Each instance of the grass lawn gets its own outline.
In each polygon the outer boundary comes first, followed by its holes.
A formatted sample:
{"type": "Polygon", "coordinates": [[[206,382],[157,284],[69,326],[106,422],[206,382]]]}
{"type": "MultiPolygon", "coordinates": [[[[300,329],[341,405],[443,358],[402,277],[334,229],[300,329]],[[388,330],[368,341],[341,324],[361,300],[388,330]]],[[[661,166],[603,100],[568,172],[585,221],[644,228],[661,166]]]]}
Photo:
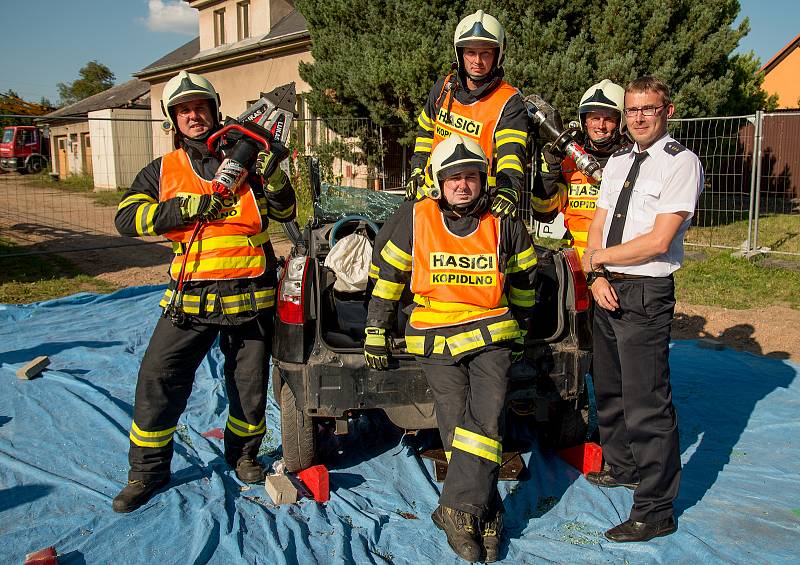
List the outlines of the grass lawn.
{"type": "MultiPolygon", "coordinates": [[[[774,251],[799,254],[794,260],[800,261],[800,215],[774,214],[759,217],[757,246],[766,247],[774,251]]],[[[709,227],[691,227],[686,236],[686,242],[702,245],[723,245],[738,249],[747,238],[748,222],[746,219],[740,221],[709,227]]],[[[789,260],[791,256],[784,256],[779,257],[789,260]]]]}
{"type": "Polygon", "coordinates": [[[72,263],[56,255],[39,255],[6,257],[1,254],[10,252],[14,246],[6,242],[0,241],[0,303],[20,304],[46,300],[83,292],[107,293],[117,289],[113,285],[99,279],[80,273],[72,263]]]}

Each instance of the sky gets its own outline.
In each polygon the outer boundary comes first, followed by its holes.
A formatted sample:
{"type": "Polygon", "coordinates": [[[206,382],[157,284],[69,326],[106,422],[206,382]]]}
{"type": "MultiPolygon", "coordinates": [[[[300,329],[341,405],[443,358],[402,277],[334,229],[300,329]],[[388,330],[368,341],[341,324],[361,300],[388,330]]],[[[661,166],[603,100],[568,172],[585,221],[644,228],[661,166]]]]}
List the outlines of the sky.
{"type": "MultiPolygon", "coordinates": [[[[88,61],[96,60],[110,68],[119,84],[131,79],[131,75],[197,36],[197,12],[181,0],[0,0],[0,92],[14,90],[24,99],[37,102],[44,96],[54,103],[58,102],[57,83],[70,83],[79,78],[79,71],[88,61]]],[[[754,51],[763,64],[800,33],[800,0],[739,0],[742,7],[736,25],[745,16],[749,17],[751,31],[740,43],[737,52],[754,51]]]]}

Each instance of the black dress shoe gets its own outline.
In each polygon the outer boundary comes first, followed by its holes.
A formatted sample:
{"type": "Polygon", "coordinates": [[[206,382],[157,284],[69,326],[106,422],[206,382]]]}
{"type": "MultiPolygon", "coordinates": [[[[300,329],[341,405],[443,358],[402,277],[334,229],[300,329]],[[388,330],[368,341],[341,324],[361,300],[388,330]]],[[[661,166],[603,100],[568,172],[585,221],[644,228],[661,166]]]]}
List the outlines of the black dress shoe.
{"type": "Polygon", "coordinates": [[[616,480],[608,469],[605,469],[599,472],[591,472],[586,475],[586,480],[592,484],[599,486],[610,488],[623,486],[634,491],[639,486],[639,482],[623,482],[616,480]]]}
{"type": "Polygon", "coordinates": [[[618,542],[638,542],[647,541],[656,537],[665,536],[675,532],[678,528],[672,516],[660,521],[649,523],[629,520],[605,532],[605,537],[611,541],[618,542]]]}

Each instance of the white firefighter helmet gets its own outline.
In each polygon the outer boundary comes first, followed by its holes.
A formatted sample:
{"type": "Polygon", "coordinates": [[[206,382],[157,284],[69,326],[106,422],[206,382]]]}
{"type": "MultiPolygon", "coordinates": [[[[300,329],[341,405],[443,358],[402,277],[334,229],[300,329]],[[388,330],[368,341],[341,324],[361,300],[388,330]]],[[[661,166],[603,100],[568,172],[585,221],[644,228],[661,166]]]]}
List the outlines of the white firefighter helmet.
{"type": "Polygon", "coordinates": [[[620,133],[624,132],[625,118],[623,110],[624,104],[624,88],[620,86],[608,79],[605,79],[600,82],[592,86],[585,92],[581,98],[578,110],[580,127],[585,130],[585,118],[587,113],[592,112],[613,112],[618,116],[620,133]]]}
{"type": "MultiPolygon", "coordinates": [[[[456,27],[454,35],[454,45],[459,69],[463,69],[463,48],[468,46],[473,47],[478,46],[498,49],[492,70],[501,66],[505,49],[506,41],[504,28],[497,19],[489,14],[485,14],[483,10],[479,10],[463,18],[456,27]]],[[[484,78],[482,77],[470,77],[474,78],[484,78]]]]}
{"type": "Polygon", "coordinates": [[[220,120],[219,110],[220,104],[220,98],[213,86],[208,80],[197,74],[182,71],[169,80],[164,87],[161,103],[162,111],[174,130],[178,131],[170,109],[178,104],[192,100],[205,99],[210,100],[212,117],[218,124],[220,120]]]}
{"type": "Polygon", "coordinates": [[[433,184],[429,197],[436,199],[442,198],[443,180],[453,175],[468,169],[477,169],[481,176],[481,190],[485,192],[487,177],[487,161],[484,151],[476,141],[468,138],[463,138],[457,134],[451,134],[448,138],[438,143],[431,154],[430,165],[431,169],[430,174],[433,184]]]}

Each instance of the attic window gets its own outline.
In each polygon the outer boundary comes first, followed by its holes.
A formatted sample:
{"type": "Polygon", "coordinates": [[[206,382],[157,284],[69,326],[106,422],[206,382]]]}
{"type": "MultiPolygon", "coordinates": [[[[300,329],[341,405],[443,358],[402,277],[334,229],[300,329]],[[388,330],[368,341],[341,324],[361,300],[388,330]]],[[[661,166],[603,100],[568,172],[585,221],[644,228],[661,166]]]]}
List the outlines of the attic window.
{"type": "Polygon", "coordinates": [[[237,17],[238,39],[240,41],[250,37],[249,12],[249,8],[250,4],[249,0],[245,0],[237,3],[237,17]]]}
{"type": "Polygon", "coordinates": [[[225,44],[225,38],[224,15],[225,11],[224,8],[219,10],[214,11],[213,15],[214,19],[214,42],[215,46],[219,46],[225,44]]]}

